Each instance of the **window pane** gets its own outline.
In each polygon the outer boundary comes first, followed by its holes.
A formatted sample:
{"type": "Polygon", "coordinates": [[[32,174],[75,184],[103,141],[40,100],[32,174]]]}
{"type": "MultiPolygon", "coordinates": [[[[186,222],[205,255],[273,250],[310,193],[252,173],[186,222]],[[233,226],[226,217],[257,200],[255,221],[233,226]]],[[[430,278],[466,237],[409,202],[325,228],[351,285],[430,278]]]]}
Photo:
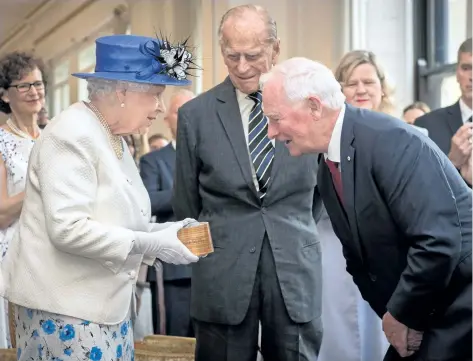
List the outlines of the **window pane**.
{"type": "Polygon", "coordinates": [[[70,104],[70,91],[69,84],[66,84],[62,86],[62,109],[59,111],[61,111],[67,108],[70,104]]]}
{"type": "Polygon", "coordinates": [[[79,79],[78,84],[78,101],[87,101],[88,99],[87,85],[87,81],[85,80],[79,79]]]}
{"type": "Polygon", "coordinates": [[[69,60],[67,60],[57,65],[54,69],[54,84],[58,84],[67,81],[70,72],[69,69],[69,60]]]}
{"type": "Polygon", "coordinates": [[[467,39],[467,17],[468,15],[467,2],[472,0],[449,0],[448,7],[448,63],[455,63],[457,60],[457,52],[459,47],[463,41],[467,39]]]}
{"type": "Polygon", "coordinates": [[[458,83],[456,79],[456,75],[452,75],[443,79],[441,87],[441,107],[445,107],[454,103],[460,98],[461,92],[458,83]]]}
{"type": "Polygon", "coordinates": [[[83,72],[82,71],[87,68],[93,68],[95,65],[95,44],[93,43],[80,51],[79,54],[78,61],[79,71],[83,72]]]}

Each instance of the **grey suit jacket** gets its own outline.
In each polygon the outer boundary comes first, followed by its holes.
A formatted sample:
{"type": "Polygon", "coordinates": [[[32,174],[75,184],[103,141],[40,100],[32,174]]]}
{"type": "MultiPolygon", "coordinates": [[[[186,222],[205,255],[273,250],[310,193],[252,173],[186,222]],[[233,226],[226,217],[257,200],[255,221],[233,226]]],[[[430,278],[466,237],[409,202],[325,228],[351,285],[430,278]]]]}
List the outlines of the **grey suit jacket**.
{"type": "Polygon", "coordinates": [[[215,252],[193,265],[191,315],[200,321],[228,324],[238,324],[243,320],[248,309],[263,240],[267,235],[273,252],[277,274],[287,310],[292,320],[296,322],[307,322],[321,315],[321,261],[320,246],[314,218],[321,206],[316,191],[317,155],[309,155],[292,158],[284,144],[276,142],[275,155],[268,192],[261,203],[252,179],[251,166],[241,118],[234,87],[228,77],[224,82],[182,106],[179,111],[178,123],[176,168],[173,203],[175,214],[178,219],[189,217],[210,223],[215,252]]]}

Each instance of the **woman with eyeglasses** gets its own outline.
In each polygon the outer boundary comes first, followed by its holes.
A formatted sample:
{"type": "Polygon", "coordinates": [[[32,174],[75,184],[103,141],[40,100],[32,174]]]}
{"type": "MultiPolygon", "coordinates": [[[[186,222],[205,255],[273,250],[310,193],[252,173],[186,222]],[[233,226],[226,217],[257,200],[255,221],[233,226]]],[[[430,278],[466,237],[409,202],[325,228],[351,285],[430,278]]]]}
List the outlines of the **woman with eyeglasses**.
{"type": "MultiPolygon", "coordinates": [[[[21,52],[13,52],[0,59],[0,111],[8,115],[6,123],[0,127],[0,263],[8,249],[10,241],[13,236],[23,203],[26,174],[29,156],[33,146],[40,133],[40,129],[37,124],[38,114],[44,106],[45,90],[44,67],[43,62],[30,54],[21,52]]],[[[0,298],[0,348],[11,346],[8,330],[7,306],[4,300],[0,298]]]]}

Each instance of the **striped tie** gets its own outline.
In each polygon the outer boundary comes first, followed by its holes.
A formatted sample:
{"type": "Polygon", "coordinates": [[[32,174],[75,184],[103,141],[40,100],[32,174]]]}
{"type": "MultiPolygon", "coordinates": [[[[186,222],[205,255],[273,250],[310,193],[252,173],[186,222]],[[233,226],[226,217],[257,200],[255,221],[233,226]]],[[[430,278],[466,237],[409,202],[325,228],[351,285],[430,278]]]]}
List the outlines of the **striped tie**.
{"type": "Polygon", "coordinates": [[[248,141],[250,154],[258,181],[261,199],[266,195],[267,187],[269,183],[272,163],[274,156],[274,148],[268,136],[268,128],[267,119],[263,114],[261,104],[261,92],[259,91],[249,95],[248,97],[254,101],[255,103],[250,113],[249,120],[249,126],[248,141]]]}

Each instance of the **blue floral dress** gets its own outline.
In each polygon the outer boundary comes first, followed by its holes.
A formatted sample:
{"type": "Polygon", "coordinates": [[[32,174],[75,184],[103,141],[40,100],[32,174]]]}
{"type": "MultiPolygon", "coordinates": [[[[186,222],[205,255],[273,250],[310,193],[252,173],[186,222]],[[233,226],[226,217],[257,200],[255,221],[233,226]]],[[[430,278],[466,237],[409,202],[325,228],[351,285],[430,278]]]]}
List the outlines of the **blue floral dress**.
{"type": "Polygon", "coordinates": [[[117,325],[101,325],[74,318],[42,311],[15,306],[15,314],[17,359],[21,361],[41,360],[46,361],[90,360],[95,361],[134,361],[134,350],[132,324],[129,318],[117,325]]]}

